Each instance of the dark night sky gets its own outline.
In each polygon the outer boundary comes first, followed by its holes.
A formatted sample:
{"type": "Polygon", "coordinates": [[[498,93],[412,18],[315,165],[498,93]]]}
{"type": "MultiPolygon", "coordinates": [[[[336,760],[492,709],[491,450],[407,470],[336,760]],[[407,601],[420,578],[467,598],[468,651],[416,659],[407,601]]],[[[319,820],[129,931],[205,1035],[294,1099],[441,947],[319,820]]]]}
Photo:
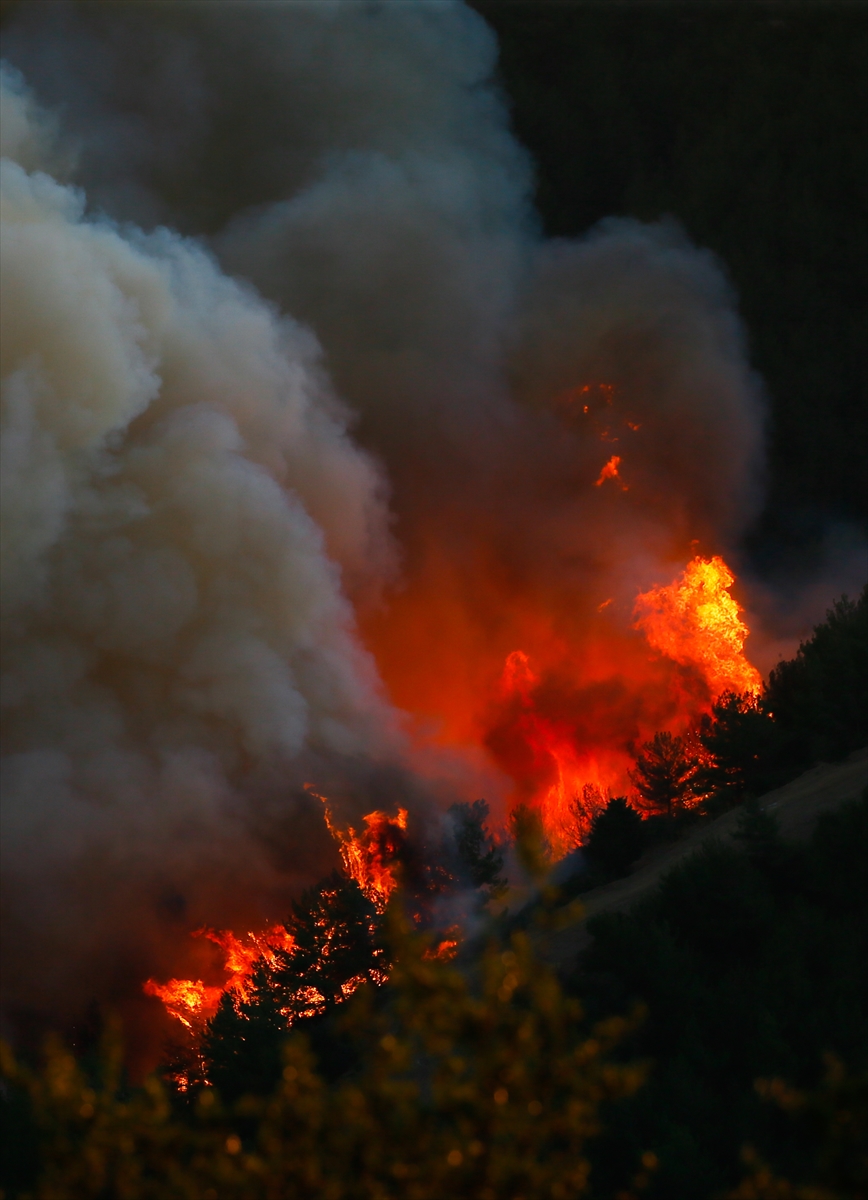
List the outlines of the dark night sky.
{"type": "Polygon", "coordinates": [[[825,531],[837,524],[868,525],[866,474],[866,149],[868,8],[863,4],[750,3],[610,4],[475,0],[475,4],[501,38],[501,76],[511,101],[515,129],[538,163],[537,203],[549,235],[575,235],[610,213],[654,219],[665,213],[677,216],[695,241],[718,252],[736,285],[750,339],[752,362],[765,378],[771,403],[768,505],[750,539],[756,567],[772,574],[809,573],[825,531]]]}

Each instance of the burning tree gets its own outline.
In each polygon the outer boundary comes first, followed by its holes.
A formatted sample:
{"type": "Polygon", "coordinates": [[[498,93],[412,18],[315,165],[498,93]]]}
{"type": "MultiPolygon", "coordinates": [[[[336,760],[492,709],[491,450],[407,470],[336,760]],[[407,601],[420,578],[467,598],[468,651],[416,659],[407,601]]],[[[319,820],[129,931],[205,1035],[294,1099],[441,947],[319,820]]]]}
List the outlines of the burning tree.
{"type": "Polygon", "coordinates": [[[564,835],[571,849],[578,848],[586,842],[596,819],[606,808],[608,798],[601,787],[594,783],[584,783],[580,792],[575,795],[569,803],[567,817],[564,822],[564,835]]]}
{"type": "MultiPolygon", "coordinates": [[[[300,895],[285,923],[242,940],[230,931],[196,930],[193,936],[204,936],[222,948],[229,977],[222,986],[208,986],[200,980],[174,979],[162,984],[150,978],[144,985],[145,993],[162,1000],[167,1012],[185,1026],[189,1039],[173,1049],[172,1059],[164,1064],[164,1076],[182,1092],[202,1083],[214,1083],[228,1096],[269,1091],[280,1074],[280,1047],[289,1029],[302,1022],[328,1059],[338,1044],[330,1017],[362,984],[384,985],[391,967],[382,938],[383,914],[399,886],[418,926],[431,929],[434,898],[449,888],[476,889],[481,903],[504,888],[501,855],[487,829],[488,805],[484,800],[452,806],[453,845],[411,846],[407,838],[407,810],[399,809],[394,817],[378,810],[365,815],[361,831],[336,826],[325,798],[321,796],[325,820],[338,846],[343,868],[300,895]],[[433,855],[449,863],[449,869],[430,859],[433,855]]],[[[442,930],[429,955],[445,959],[456,953],[458,929],[442,930]]]]}
{"type": "Polygon", "coordinates": [[[696,789],[697,776],[700,768],[695,756],[689,754],[685,739],[664,731],[656,733],[651,741],[643,744],[630,778],[636,790],[638,806],[649,814],[672,817],[677,809],[689,807],[700,798],[696,789]]]}
{"type": "MultiPolygon", "coordinates": [[[[330,1082],[302,1034],[289,1031],[270,1096],[231,1102],[215,1088],[201,1088],[188,1106],[174,1110],[161,1083],[151,1078],[142,1089],[125,1087],[117,1044],[107,1046],[96,1082],[56,1043],[43,1071],[32,1071],[4,1055],[6,1086],[26,1096],[38,1123],[40,1167],[30,1194],[40,1200],[63,1196],[94,1200],[110,1195],[133,1200],[198,1197],[225,1200],[305,1200],[313,1196],[349,1200],[437,1200],[446,1195],[474,1197],[578,1198],[588,1193],[587,1143],[601,1132],[600,1105],[636,1091],[646,1075],[642,1066],[612,1062],[611,1051],[632,1027],[631,1021],[613,1017],[588,1026],[577,1001],[565,995],[555,975],[532,959],[527,939],[517,934],[509,946],[491,944],[472,983],[450,964],[429,957],[430,941],[401,929],[395,921],[390,930],[390,956],[397,963],[382,1002],[374,1004],[371,988],[361,988],[346,1010],[345,1033],[357,1049],[353,1073],[330,1082]]],[[[636,1183],[646,1182],[655,1157],[645,1154],[636,1183]]]]}
{"type": "Polygon", "coordinates": [[[234,990],[226,990],[202,1040],[201,1053],[205,1077],[227,1097],[266,1091],[276,1083],[280,1072],[280,1048],[289,1028],[302,1019],[328,1016],[364,983],[382,984],[387,978],[388,964],[381,934],[381,915],[356,880],[334,872],[327,880],[308,890],[295,902],[287,924],[293,947],[257,961],[243,995],[234,990]]]}

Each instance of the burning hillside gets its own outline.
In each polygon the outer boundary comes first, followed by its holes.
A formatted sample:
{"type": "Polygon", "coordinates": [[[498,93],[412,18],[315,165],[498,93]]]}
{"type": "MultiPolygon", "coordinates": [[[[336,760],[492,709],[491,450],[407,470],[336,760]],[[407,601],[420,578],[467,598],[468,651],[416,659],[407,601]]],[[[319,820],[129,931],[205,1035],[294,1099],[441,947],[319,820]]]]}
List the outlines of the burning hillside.
{"type": "Polygon", "coordinates": [[[131,5],[23,6],[12,21],[3,81],[3,628],[7,1012],[72,1015],[94,995],[140,1012],[140,981],[151,978],[179,1016],[194,1023],[214,1007],[217,984],[205,984],[207,939],[223,947],[231,987],[242,991],[252,956],[289,953],[274,917],[339,861],[376,908],[394,887],[389,860],[401,840],[425,839],[451,803],[485,795],[502,825],[516,803],[539,806],[556,853],[579,841],[606,795],[625,792],[635,749],[658,729],[684,734],[724,689],[756,690],[759,678],[744,656],[746,621],[730,591],[740,537],[759,500],[763,405],[728,284],[717,263],[670,223],[607,222],[576,242],[543,240],[531,214],[532,170],[493,81],[496,42],[479,16],[463,5],[131,5]],[[331,797],[328,837],[316,791],[331,797]],[[211,930],[262,930],[249,939],[211,930]]]}

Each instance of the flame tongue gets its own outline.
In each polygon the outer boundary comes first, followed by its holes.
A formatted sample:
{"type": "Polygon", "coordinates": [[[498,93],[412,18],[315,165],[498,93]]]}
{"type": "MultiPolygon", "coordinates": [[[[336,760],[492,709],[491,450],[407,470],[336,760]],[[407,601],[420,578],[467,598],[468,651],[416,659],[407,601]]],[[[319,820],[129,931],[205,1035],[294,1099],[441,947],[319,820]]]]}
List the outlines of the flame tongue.
{"type": "Polygon", "coordinates": [[[742,648],[749,631],[741,617],[742,608],[729,593],[735,577],[719,556],[706,559],[697,556],[685,569],[680,579],[667,586],[655,587],[637,598],[635,609],[637,627],[642,629],[650,645],[680,664],[700,667],[713,699],[726,691],[758,695],[761,685],[760,673],[746,659],[742,648]]]}
{"type": "Polygon", "coordinates": [[[255,964],[263,958],[274,964],[277,950],[288,951],[293,948],[294,940],[283,925],[275,925],[259,934],[249,933],[246,940],[239,939],[233,932],[202,928],[194,931],[192,936],[206,938],[224,950],[224,970],[230,974],[228,980],[221,985],[209,986],[199,980],[171,979],[163,985],[149,978],[143,986],[144,993],[162,1000],[168,1013],[179,1020],[192,1031],[200,1029],[216,1012],[221,996],[228,991],[234,991],[242,999],[248,999],[250,982],[255,964]]]}
{"type": "Polygon", "coordinates": [[[407,811],[400,808],[395,818],[378,810],[364,816],[365,829],[359,834],[351,826],[344,832],[334,825],[326,798],[319,796],[325,805],[325,819],[330,832],[337,842],[345,872],[353,879],[379,912],[384,911],[390,896],[397,886],[394,870],[394,865],[404,841],[404,832],[407,826],[407,811]]]}
{"type": "MultiPolygon", "coordinates": [[[[209,986],[200,980],[171,979],[163,985],[150,978],[143,986],[144,993],[161,1000],[169,1014],[179,1020],[195,1035],[201,1032],[206,1022],[216,1013],[221,997],[229,991],[242,1000],[247,1000],[255,965],[263,961],[275,965],[279,952],[291,952],[296,944],[293,936],[281,925],[274,925],[262,933],[250,933],[243,940],[229,930],[197,929],[191,936],[206,938],[224,951],[224,969],[230,976],[223,985],[209,986]]],[[[310,785],[305,785],[308,791],[323,801],[326,823],[337,843],[346,874],[356,881],[378,912],[382,912],[397,884],[393,868],[403,846],[408,812],[400,808],[395,818],[377,810],[363,817],[365,827],[359,834],[351,827],[344,832],[334,824],[326,798],[316,793],[310,785]]],[[[342,984],[344,995],[349,996],[366,976],[359,976],[342,984]]],[[[310,988],[311,1014],[317,1010],[324,997],[310,988]]]]}

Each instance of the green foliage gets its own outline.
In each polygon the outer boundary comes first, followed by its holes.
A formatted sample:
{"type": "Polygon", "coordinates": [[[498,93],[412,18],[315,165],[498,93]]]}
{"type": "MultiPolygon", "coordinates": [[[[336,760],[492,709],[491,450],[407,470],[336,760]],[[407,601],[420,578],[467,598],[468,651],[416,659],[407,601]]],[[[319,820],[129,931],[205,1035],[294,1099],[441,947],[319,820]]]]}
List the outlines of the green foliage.
{"type": "Polygon", "coordinates": [[[640,1066],[614,1064],[610,1053],[632,1024],[618,1018],[587,1027],[578,1003],[564,994],[554,976],[532,959],[527,939],[516,935],[508,949],[491,944],[483,959],[475,986],[452,966],[430,958],[427,939],[409,935],[394,917],[390,933],[390,955],[396,961],[385,1004],[373,1004],[373,988],[363,987],[345,1007],[343,1024],[358,1046],[358,1066],[349,1076],[331,1085],[318,1071],[304,1037],[294,1032],[285,1043],[279,1084],[271,1095],[227,1104],[213,1088],[202,1089],[185,1115],[174,1112],[165,1088],[154,1078],[126,1093],[122,1087],[117,1039],[107,1041],[98,1080],[89,1080],[70,1054],[54,1042],[40,1071],[28,1070],[5,1052],[4,1073],[8,1086],[28,1095],[40,1141],[41,1172],[27,1195],[34,1200],[251,1200],[435,1200],[451,1195],[483,1200],[570,1198],[588,1194],[587,1142],[600,1133],[599,1105],[636,1091],[645,1076],[640,1066]]]}
{"type": "Polygon", "coordinates": [[[503,857],[487,830],[489,807],[485,800],[479,799],[471,803],[461,802],[453,804],[448,811],[454,825],[455,845],[462,882],[484,892],[486,897],[501,895],[506,887],[506,880],[501,874],[503,867],[503,857]]]}
{"type": "Polygon", "coordinates": [[[866,718],[868,711],[868,589],[867,585],[856,602],[844,597],[834,603],[824,622],[815,627],[812,638],[801,645],[794,659],[781,663],[771,672],[763,700],[779,728],[787,735],[789,752],[797,762],[809,764],[820,759],[839,758],[864,745],[868,737],[866,718]]]}
{"type": "Polygon", "coordinates": [[[592,863],[598,864],[607,872],[614,875],[623,874],[643,851],[647,843],[645,824],[634,808],[622,797],[614,797],[593,819],[585,851],[592,863]]]}
{"type": "Polygon", "coordinates": [[[868,1067],[868,1003],[863,966],[868,959],[868,798],[821,818],[810,845],[792,846],[780,841],[766,814],[747,808],[741,826],[741,847],[710,846],[671,872],[653,896],[632,912],[600,915],[588,924],[595,937],[572,982],[592,1014],[626,1010],[639,1001],[647,1006],[648,1019],[624,1050],[654,1061],[649,1083],[639,1094],[605,1114],[609,1132],[590,1153],[602,1197],[613,1193],[622,1159],[650,1147],[661,1164],[648,1194],[660,1200],[697,1200],[735,1187],[743,1174],[737,1152],[746,1142],[785,1179],[815,1179],[815,1142],[761,1100],[753,1085],[758,1076],[786,1078],[797,1088],[815,1089],[823,1054],[833,1051],[857,1077],[868,1067]]]}
{"type": "Polygon", "coordinates": [[[636,760],[635,770],[629,773],[637,793],[637,801],[642,808],[653,814],[664,814],[669,817],[695,796],[695,782],[697,774],[697,765],[694,758],[689,756],[684,740],[667,732],[657,732],[651,741],[643,744],[636,760]]]}

